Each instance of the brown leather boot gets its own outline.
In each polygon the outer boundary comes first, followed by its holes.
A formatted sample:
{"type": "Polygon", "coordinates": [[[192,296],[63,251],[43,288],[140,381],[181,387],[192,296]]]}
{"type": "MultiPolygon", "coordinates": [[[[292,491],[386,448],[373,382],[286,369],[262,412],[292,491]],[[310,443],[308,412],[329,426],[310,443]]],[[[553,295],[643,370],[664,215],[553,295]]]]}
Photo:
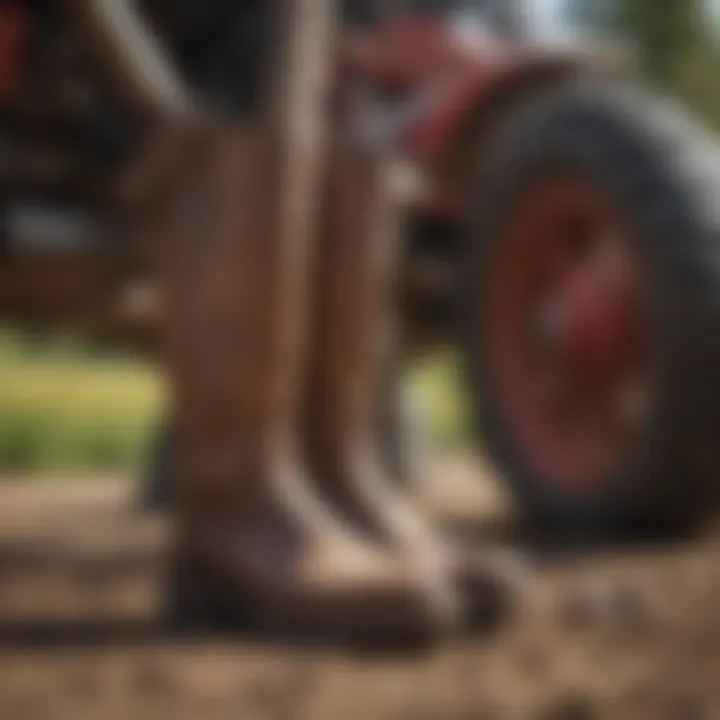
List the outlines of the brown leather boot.
{"type": "Polygon", "coordinates": [[[187,164],[177,188],[166,199],[158,233],[165,243],[161,265],[166,307],[166,337],[181,467],[174,606],[180,615],[222,611],[270,631],[381,639],[426,637],[448,627],[456,614],[439,579],[405,563],[403,558],[359,537],[341,525],[314,493],[298,461],[295,412],[307,303],[306,281],[312,255],[311,238],[323,135],[319,76],[330,4],[324,0],[284,0],[294,15],[286,23],[289,34],[281,97],[265,126],[199,128],[187,134],[187,164]]]}
{"type": "Polygon", "coordinates": [[[470,553],[448,546],[396,487],[379,455],[373,409],[381,379],[382,357],[387,357],[393,334],[392,279],[398,242],[397,213],[397,191],[393,188],[392,167],[368,155],[338,145],[334,150],[327,191],[323,244],[318,266],[314,342],[306,403],[306,438],[311,467],[324,496],[357,529],[391,547],[402,548],[411,563],[414,558],[430,564],[436,574],[454,577],[454,585],[462,590],[470,616],[477,623],[496,620],[514,606],[522,573],[519,563],[508,554],[477,551],[470,553]]]}

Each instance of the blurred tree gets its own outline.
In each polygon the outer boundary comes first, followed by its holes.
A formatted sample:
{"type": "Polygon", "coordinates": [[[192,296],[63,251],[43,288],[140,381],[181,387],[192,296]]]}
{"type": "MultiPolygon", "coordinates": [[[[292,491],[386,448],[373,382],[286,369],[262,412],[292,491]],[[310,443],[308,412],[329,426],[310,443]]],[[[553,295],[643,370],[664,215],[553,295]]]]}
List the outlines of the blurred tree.
{"type": "Polygon", "coordinates": [[[645,70],[650,79],[657,84],[672,87],[677,64],[689,54],[694,54],[702,33],[698,0],[624,0],[616,3],[617,7],[616,13],[618,25],[630,34],[638,42],[645,70]]]}
{"type": "Polygon", "coordinates": [[[616,31],[630,38],[637,48],[643,74],[654,85],[677,96],[702,115],[714,127],[720,131],[720,94],[717,90],[717,78],[720,73],[720,44],[717,24],[720,20],[718,13],[714,13],[708,0],[565,0],[568,14],[572,21],[616,31]]]}

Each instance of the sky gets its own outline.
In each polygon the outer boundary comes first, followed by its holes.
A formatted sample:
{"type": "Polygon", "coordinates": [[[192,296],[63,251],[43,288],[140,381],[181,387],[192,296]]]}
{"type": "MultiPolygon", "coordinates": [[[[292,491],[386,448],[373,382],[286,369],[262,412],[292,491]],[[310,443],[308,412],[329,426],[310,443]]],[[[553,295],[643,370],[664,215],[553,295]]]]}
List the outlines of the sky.
{"type": "MultiPolygon", "coordinates": [[[[561,18],[562,8],[566,0],[527,0],[528,4],[531,5],[536,16],[537,21],[541,29],[545,32],[552,34],[562,31],[562,25],[561,18]]],[[[706,9],[719,35],[720,35],[720,0],[703,0],[706,9]]],[[[588,0],[573,0],[579,4],[588,0]]]]}
{"type": "Polygon", "coordinates": [[[720,29],[720,0],[706,0],[708,10],[720,29]]]}
{"type": "Polygon", "coordinates": [[[561,10],[564,0],[528,0],[528,4],[532,6],[532,10],[539,27],[544,33],[553,34],[561,30],[561,24],[559,20],[561,10]]]}

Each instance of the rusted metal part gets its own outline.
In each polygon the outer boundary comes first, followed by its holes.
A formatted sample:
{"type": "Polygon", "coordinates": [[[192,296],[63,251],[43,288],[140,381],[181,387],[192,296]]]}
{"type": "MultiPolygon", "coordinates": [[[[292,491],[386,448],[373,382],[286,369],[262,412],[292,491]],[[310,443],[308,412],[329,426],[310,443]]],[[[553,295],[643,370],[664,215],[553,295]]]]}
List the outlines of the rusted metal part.
{"type": "Polygon", "coordinates": [[[26,32],[26,20],[24,11],[18,4],[10,2],[0,6],[0,104],[6,101],[12,93],[18,78],[21,63],[22,53],[26,32]]]}
{"type": "Polygon", "coordinates": [[[99,307],[112,303],[112,289],[117,281],[115,269],[107,256],[69,253],[59,257],[40,252],[27,254],[11,263],[0,263],[0,316],[7,317],[17,320],[45,323],[81,323],[89,314],[97,312],[99,307]]]}
{"type": "Polygon", "coordinates": [[[93,54],[103,65],[108,77],[113,81],[117,90],[130,106],[149,114],[163,117],[190,118],[196,113],[196,105],[192,93],[183,80],[159,40],[130,0],[63,0],[65,6],[92,47],[93,54]]]}
{"type": "Polygon", "coordinates": [[[434,170],[451,154],[465,135],[467,126],[475,117],[493,113],[496,105],[513,89],[532,91],[534,84],[545,82],[548,77],[560,78],[580,73],[615,73],[628,67],[627,54],[609,46],[550,48],[504,43],[488,39],[472,43],[466,41],[445,24],[434,18],[407,15],[388,21],[369,32],[360,31],[349,34],[343,46],[343,56],[345,71],[362,81],[409,97],[404,103],[417,109],[405,121],[399,136],[399,149],[424,167],[434,170]]]}
{"type": "Polygon", "coordinates": [[[186,155],[192,152],[193,136],[197,127],[208,120],[208,111],[201,106],[161,42],[131,0],[63,0],[67,11],[82,31],[81,35],[90,46],[93,56],[101,62],[106,76],[127,105],[146,126],[145,136],[111,184],[110,195],[121,211],[137,218],[158,201],[160,196],[184,169],[186,155]]]}

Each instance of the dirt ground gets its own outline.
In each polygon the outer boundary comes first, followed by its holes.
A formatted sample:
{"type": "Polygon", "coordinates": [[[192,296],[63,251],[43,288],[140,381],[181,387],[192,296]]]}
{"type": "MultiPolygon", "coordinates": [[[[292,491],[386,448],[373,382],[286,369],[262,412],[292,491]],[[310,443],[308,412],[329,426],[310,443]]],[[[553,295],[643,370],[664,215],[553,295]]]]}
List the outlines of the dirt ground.
{"type": "MultiPolygon", "coordinates": [[[[199,638],[191,641],[171,635],[157,619],[167,521],[137,511],[133,483],[120,479],[21,483],[9,478],[0,487],[0,720],[191,718],[195,719],[254,718],[332,720],[471,720],[583,720],[593,718],[720,719],[720,529],[681,545],[626,548],[561,556],[533,547],[524,548],[536,572],[517,620],[487,635],[448,639],[429,651],[375,656],[334,648],[298,648],[240,638],[199,638]]],[[[512,511],[483,471],[463,458],[443,462],[436,481],[424,487],[418,500],[442,520],[482,538],[514,537],[512,511]]]]}

